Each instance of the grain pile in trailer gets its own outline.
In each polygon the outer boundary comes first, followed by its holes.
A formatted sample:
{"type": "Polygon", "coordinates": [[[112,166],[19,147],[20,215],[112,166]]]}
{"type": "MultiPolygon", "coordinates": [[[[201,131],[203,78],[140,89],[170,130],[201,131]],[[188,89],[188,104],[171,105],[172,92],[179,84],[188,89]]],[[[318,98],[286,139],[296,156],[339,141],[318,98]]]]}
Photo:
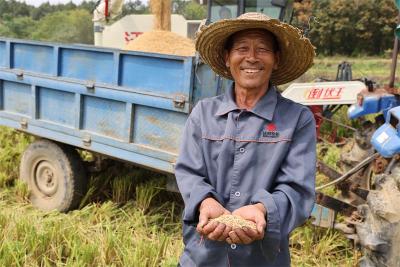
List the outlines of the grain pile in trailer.
{"type": "Polygon", "coordinates": [[[125,48],[127,50],[150,52],[173,55],[186,56],[195,56],[195,47],[194,42],[190,39],[171,32],[171,0],[151,0],[150,3],[151,10],[154,15],[154,20],[153,31],[144,33],[127,44],[125,48]]]}
{"type": "Polygon", "coordinates": [[[195,56],[195,48],[194,44],[192,40],[171,32],[165,31],[151,31],[153,32],[148,32],[141,35],[127,45],[125,49],[130,50],[138,51],[159,53],[164,54],[184,56],[195,56]]]}

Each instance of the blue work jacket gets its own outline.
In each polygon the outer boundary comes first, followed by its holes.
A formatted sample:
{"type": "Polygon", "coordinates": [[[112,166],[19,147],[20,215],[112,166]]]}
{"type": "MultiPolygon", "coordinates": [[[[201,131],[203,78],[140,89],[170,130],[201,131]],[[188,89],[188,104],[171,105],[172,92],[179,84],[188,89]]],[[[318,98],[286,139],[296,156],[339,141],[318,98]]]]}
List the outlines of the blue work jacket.
{"type": "Polygon", "coordinates": [[[289,241],[289,233],[308,218],[313,207],[315,194],[316,134],[314,117],[308,108],[283,97],[272,86],[251,111],[238,108],[235,102],[233,87],[222,95],[200,101],[194,108],[187,121],[175,170],[176,179],[185,204],[183,216],[183,238],[185,247],[179,263],[182,267],[201,266],[219,267],[252,266],[290,266],[289,241]],[[239,245],[205,239],[203,240],[196,231],[199,213],[199,204],[208,196],[213,197],[231,212],[245,205],[261,203],[267,208],[265,238],[247,245],[239,245]]]}

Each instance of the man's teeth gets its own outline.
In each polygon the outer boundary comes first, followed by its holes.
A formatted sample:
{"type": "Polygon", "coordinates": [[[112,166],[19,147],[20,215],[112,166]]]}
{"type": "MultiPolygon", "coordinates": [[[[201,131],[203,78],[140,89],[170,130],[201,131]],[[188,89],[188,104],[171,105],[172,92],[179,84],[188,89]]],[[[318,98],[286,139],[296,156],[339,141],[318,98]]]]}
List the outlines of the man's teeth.
{"type": "Polygon", "coordinates": [[[259,69],[245,69],[243,70],[247,73],[256,73],[260,71],[259,69]]]}

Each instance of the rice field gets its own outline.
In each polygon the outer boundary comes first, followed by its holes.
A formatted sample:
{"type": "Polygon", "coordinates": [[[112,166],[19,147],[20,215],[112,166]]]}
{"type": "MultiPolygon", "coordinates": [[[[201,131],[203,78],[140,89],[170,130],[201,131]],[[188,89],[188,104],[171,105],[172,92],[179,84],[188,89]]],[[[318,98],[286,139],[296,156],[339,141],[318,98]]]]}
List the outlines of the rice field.
{"type": "MultiPolygon", "coordinates": [[[[351,64],[353,79],[358,79],[367,78],[376,82],[379,87],[389,83],[391,60],[390,54],[385,57],[362,57],[348,58],[339,56],[331,57],[318,57],[315,59],[313,67],[297,80],[300,82],[310,82],[317,78],[323,78],[333,80],[336,78],[338,64],[339,64],[345,61],[351,64]]],[[[397,67],[395,84],[400,87],[400,72],[397,67]]]]}
{"type": "MultiPolygon", "coordinates": [[[[82,201],[80,209],[65,214],[57,212],[43,212],[31,207],[28,198],[29,193],[24,183],[14,179],[3,179],[0,188],[0,266],[176,266],[182,246],[180,235],[180,214],[183,206],[178,194],[168,192],[164,189],[165,178],[160,175],[114,162],[107,172],[100,173],[91,177],[88,193],[82,201]]],[[[0,126],[0,137],[2,141],[0,146],[1,168],[2,177],[17,177],[19,156],[31,139],[25,135],[0,126]],[[14,142],[22,144],[14,147],[12,142],[2,142],[12,137],[14,142]],[[8,155],[13,155],[11,159],[8,155]]]]}
{"type": "MultiPolygon", "coordinates": [[[[91,177],[88,193],[82,201],[80,209],[64,214],[57,212],[42,212],[32,207],[28,200],[29,193],[25,185],[16,179],[19,155],[31,139],[23,134],[14,132],[5,128],[0,128],[1,139],[14,138],[13,142],[1,142],[0,148],[2,183],[0,190],[0,266],[143,266],[176,266],[183,247],[181,236],[181,226],[180,217],[183,205],[179,195],[165,190],[166,178],[158,174],[113,162],[107,173],[96,174],[91,177]],[[4,177],[15,177],[12,179],[4,179],[4,177]],[[14,142],[20,144],[13,147],[14,142]]],[[[291,247],[293,266],[353,266],[355,254],[352,245],[337,232],[317,228],[309,223],[293,232],[291,239],[291,247]]],[[[339,155],[335,153],[331,158],[339,155]]]]}
{"type": "MultiPolygon", "coordinates": [[[[183,247],[181,236],[181,225],[180,218],[183,207],[182,200],[178,194],[169,192],[165,189],[166,178],[162,175],[117,162],[111,161],[106,172],[94,173],[90,175],[89,189],[78,210],[63,214],[56,212],[42,212],[32,207],[28,200],[29,193],[25,185],[18,180],[18,164],[21,153],[34,138],[0,126],[0,266],[136,266],[176,266],[183,247]]],[[[352,244],[337,231],[317,228],[309,222],[293,232],[290,239],[292,266],[349,266],[355,266],[360,254],[353,248],[352,244]]],[[[390,59],[353,59],[353,74],[358,73],[373,75],[384,82],[387,77],[386,71],[390,65],[390,59]]],[[[337,58],[317,59],[315,66],[304,77],[336,76],[336,66],[341,60],[337,58]]],[[[340,153],[340,149],[330,144],[321,159],[336,169],[340,153]]],[[[318,185],[327,179],[318,173],[318,185]]],[[[340,112],[337,118],[348,123],[340,112]]],[[[90,158],[90,154],[82,153],[84,157],[90,158]]],[[[327,146],[320,143],[319,150],[327,146]]]]}

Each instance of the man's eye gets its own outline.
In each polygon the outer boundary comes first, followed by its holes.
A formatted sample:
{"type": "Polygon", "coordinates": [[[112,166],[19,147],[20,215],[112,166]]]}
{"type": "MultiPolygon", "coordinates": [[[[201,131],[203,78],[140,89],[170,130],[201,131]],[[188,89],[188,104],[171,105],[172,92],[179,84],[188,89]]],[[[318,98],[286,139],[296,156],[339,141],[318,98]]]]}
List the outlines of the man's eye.
{"type": "Polygon", "coordinates": [[[271,52],[272,50],[268,48],[258,48],[258,52],[271,52]]]}
{"type": "Polygon", "coordinates": [[[236,50],[242,52],[247,51],[247,47],[241,46],[243,47],[237,47],[236,50]]]}

